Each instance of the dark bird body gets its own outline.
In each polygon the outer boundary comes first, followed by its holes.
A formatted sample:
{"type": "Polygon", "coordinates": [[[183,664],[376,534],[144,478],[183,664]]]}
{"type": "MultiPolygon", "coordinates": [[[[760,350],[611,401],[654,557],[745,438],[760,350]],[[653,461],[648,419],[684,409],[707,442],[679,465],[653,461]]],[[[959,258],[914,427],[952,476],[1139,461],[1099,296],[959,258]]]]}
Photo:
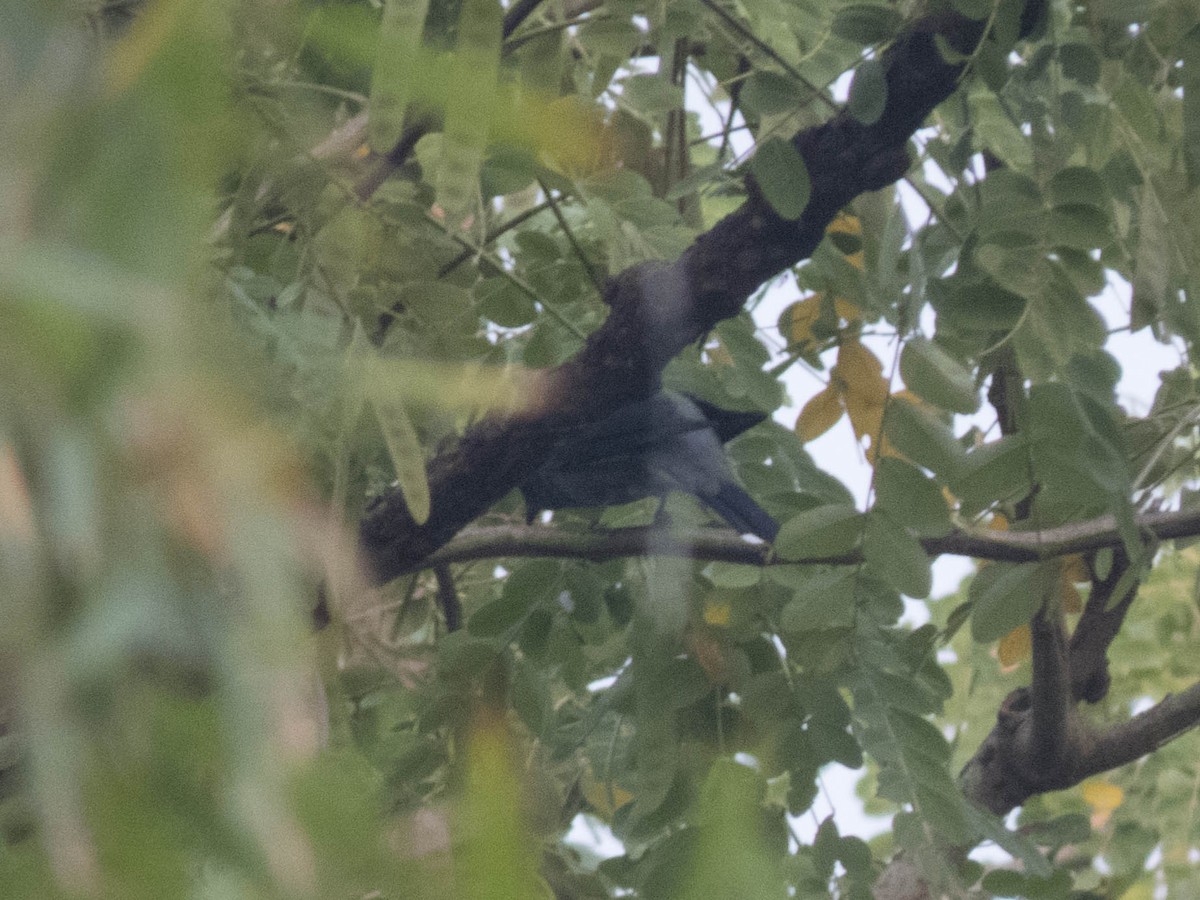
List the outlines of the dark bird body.
{"type": "Polygon", "coordinates": [[[617,505],[648,497],[664,497],[673,489],[695,495],[741,533],[751,533],[771,542],[780,527],[736,482],[722,445],[765,419],[763,414],[729,411],[684,394],[660,392],[644,401],[626,406],[604,419],[576,430],[558,440],[548,459],[520,486],[526,501],[529,522],[542,510],[617,505]]]}

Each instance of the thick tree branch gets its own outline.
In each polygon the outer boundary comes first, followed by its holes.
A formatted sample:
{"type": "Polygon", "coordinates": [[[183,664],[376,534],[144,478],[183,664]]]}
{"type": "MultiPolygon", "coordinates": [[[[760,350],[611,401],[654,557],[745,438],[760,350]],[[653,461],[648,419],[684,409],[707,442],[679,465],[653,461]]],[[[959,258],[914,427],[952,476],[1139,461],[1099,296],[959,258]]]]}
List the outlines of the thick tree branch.
{"type": "MultiPolygon", "coordinates": [[[[435,458],[428,469],[433,512],[420,526],[410,518],[399,490],[388,491],[369,506],[361,525],[361,543],[376,577],[382,581],[417,564],[518,483],[542,461],[561,430],[601,418],[622,405],[645,398],[657,388],[660,373],[669,360],[721,320],[736,315],[749,295],[768,279],[812,254],[834,215],[858,194],[884,187],[903,175],[909,164],[907,142],[929,113],[956,90],[964,65],[945,61],[939,42],[967,54],[982,37],[984,24],[949,12],[920,19],[895,39],[882,58],[888,90],[886,107],[876,124],[864,125],[844,110],[825,123],[792,138],[805,163],[812,183],[809,203],[798,221],[781,219],[748,179],[749,200],[703,235],[675,262],[635,265],[610,279],[602,296],[612,312],[575,358],[544,375],[542,394],[533,400],[545,413],[523,419],[489,419],[469,430],[456,448],[435,458]]],[[[1021,21],[1026,34],[1042,14],[1045,0],[1031,0],[1021,21]]]]}
{"type": "MultiPolygon", "coordinates": [[[[1032,676],[1030,691],[1032,724],[1026,756],[1034,758],[1049,771],[1058,771],[1064,767],[1075,749],[1071,742],[1071,723],[1075,713],[1071,695],[1071,682],[1065,635],[1060,614],[1054,606],[1053,598],[1046,597],[1042,607],[1030,623],[1032,651],[1032,676]]],[[[1057,589],[1057,581],[1049,589],[1057,589]]]]}

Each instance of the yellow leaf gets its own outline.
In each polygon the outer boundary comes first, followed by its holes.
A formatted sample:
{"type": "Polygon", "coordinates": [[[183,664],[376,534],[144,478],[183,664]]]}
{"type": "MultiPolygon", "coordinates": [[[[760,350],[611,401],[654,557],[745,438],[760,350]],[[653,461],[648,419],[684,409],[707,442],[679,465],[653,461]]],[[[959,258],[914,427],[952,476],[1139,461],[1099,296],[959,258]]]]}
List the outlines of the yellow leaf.
{"type": "Polygon", "coordinates": [[[827,227],[826,234],[835,234],[839,233],[857,236],[861,235],[862,231],[862,227],[861,220],[856,216],[843,212],[839,212],[832,222],[827,227]]]}
{"type": "Polygon", "coordinates": [[[728,599],[715,598],[711,596],[705,599],[702,616],[705,623],[711,626],[724,627],[729,625],[731,617],[731,605],[728,599]]]}
{"type": "Polygon", "coordinates": [[[865,253],[861,250],[845,256],[846,260],[854,267],[860,270],[865,270],[865,253]]]}
{"type": "Polygon", "coordinates": [[[1063,559],[1063,577],[1065,581],[1075,584],[1090,582],[1090,575],[1086,564],[1081,554],[1073,554],[1063,559]]]}
{"type": "Polygon", "coordinates": [[[1084,783],[1082,787],[1082,795],[1084,800],[1092,809],[1091,823],[1093,828],[1099,828],[1106,824],[1110,818],[1113,811],[1121,805],[1124,799],[1124,792],[1120,787],[1104,780],[1095,779],[1084,783]]]}
{"type": "Polygon", "coordinates": [[[882,364],[876,356],[856,339],[850,337],[839,344],[837,365],[834,373],[840,381],[846,394],[857,394],[862,402],[883,405],[888,393],[888,384],[882,376],[882,364]]]}
{"type": "Polygon", "coordinates": [[[734,362],[733,358],[719,338],[716,341],[711,347],[706,348],[706,352],[709,362],[715,366],[730,367],[734,366],[734,362]]]}
{"type": "Polygon", "coordinates": [[[848,323],[856,322],[861,319],[861,311],[857,305],[846,299],[841,297],[836,297],[834,302],[836,313],[840,319],[848,323]]]}
{"type": "Polygon", "coordinates": [[[1009,531],[1009,526],[1007,518],[1003,513],[995,513],[985,527],[990,530],[1001,531],[1009,531]]]}
{"type": "MultiPolygon", "coordinates": [[[[888,385],[882,374],[882,364],[874,354],[853,337],[842,341],[838,351],[838,362],[833,371],[834,379],[842,393],[845,407],[856,435],[861,440],[867,437],[872,443],[872,452],[876,449],[873,445],[881,433],[883,416],[888,396],[888,385]]],[[[873,461],[877,454],[873,452],[867,455],[873,461]]]]}
{"type": "Polygon", "coordinates": [[[802,442],[806,443],[826,433],[841,418],[843,411],[841,396],[833,383],[810,398],[801,411],[795,426],[796,433],[802,442]]]}
{"type": "Polygon", "coordinates": [[[865,438],[873,441],[879,438],[882,428],[882,424],[885,405],[881,402],[872,402],[871,398],[865,397],[857,392],[847,392],[843,395],[846,410],[857,438],[861,440],[865,438]]]}
{"type": "Polygon", "coordinates": [[[615,811],[632,800],[634,796],[631,792],[620,787],[612,782],[600,782],[589,767],[584,773],[582,780],[582,793],[590,805],[606,820],[611,818],[615,811]]]}
{"type": "Polygon", "coordinates": [[[616,146],[613,135],[603,121],[601,108],[584,101],[576,95],[572,94],[542,102],[526,100],[521,107],[531,142],[540,152],[540,158],[556,171],[572,177],[585,177],[608,167],[619,150],[616,146]]]}
{"type": "Polygon", "coordinates": [[[1001,639],[998,646],[998,657],[1002,672],[1007,673],[1012,671],[1031,654],[1031,635],[1030,628],[1027,624],[1016,627],[1001,639]]]}
{"type": "Polygon", "coordinates": [[[684,646],[695,661],[699,664],[713,684],[724,684],[728,679],[731,662],[725,642],[719,638],[717,633],[697,628],[689,628],[684,637],[684,646]]]}
{"type": "Polygon", "coordinates": [[[1064,577],[1061,583],[1060,597],[1063,611],[1069,613],[1081,613],[1083,606],[1082,598],[1078,590],[1073,583],[1064,577]]]}
{"type": "Polygon", "coordinates": [[[813,339],[812,328],[819,318],[821,313],[822,294],[818,293],[794,304],[788,309],[787,330],[786,337],[790,346],[803,344],[813,339]]]}

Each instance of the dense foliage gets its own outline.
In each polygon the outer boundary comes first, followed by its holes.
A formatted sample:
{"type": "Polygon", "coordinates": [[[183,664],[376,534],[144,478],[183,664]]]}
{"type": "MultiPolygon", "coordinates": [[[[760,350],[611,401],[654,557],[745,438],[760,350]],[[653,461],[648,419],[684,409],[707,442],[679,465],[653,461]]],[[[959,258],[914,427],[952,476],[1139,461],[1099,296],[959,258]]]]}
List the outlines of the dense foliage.
{"type": "Polygon", "coordinates": [[[667,897],[1192,896],[1197,886],[1197,556],[1177,543],[1197,535],[1200,339],[1200,4],[1192,0],[938,0],[894,3],[829,0],[380,0],[14,2],[0,15],[0,531],[0,892],[5,897],[667,897]],[[528,526],[518,484],[548,455],[556,438],[662,386],[772,417],[727,445],[740,482],[783,526],[771,548],[735,536],[685,493],[602,509],[559,510],[528,526]],[[892,825],[870,844],[811,814],[828,763],[863,768],[867,809],[892,825]],[[805,450],[831,428],[850,431],[871,485],[866,503],[805,450]],[[979,571],[961,595],[926,603],[938,554],[976,557],[979,571]],[[1121,402],[1122,363],[1164,370],[1149,409],[1121,402]],[[1160,356],[1119,361],[1110,350],[1128,334],[1152,334],[1160,356]],[[800,394],[796,371],[815,372],[823,387],[800,394]]]}

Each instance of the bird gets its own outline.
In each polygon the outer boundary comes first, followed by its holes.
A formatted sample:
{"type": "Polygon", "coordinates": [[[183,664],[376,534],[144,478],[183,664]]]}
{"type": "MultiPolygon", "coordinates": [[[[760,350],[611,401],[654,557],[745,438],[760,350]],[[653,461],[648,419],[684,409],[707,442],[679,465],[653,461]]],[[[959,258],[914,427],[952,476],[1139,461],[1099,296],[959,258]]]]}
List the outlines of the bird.
{"type": "Polygon", "coordinates": [[[576,428],[556,441],[547,459],[519,485],[526,502],[526,522],[531,522],[542,510],[617,505],[648,497],[663,497],[676,489],[696,496],[741,534],[753,534],[771,543],[779,530],[779,525],[736,481],[722,445],[766,419],[766,414],[727,410],[685,393],[659,391],[646,399],[622,407],[600,421],[576,428]]]}

